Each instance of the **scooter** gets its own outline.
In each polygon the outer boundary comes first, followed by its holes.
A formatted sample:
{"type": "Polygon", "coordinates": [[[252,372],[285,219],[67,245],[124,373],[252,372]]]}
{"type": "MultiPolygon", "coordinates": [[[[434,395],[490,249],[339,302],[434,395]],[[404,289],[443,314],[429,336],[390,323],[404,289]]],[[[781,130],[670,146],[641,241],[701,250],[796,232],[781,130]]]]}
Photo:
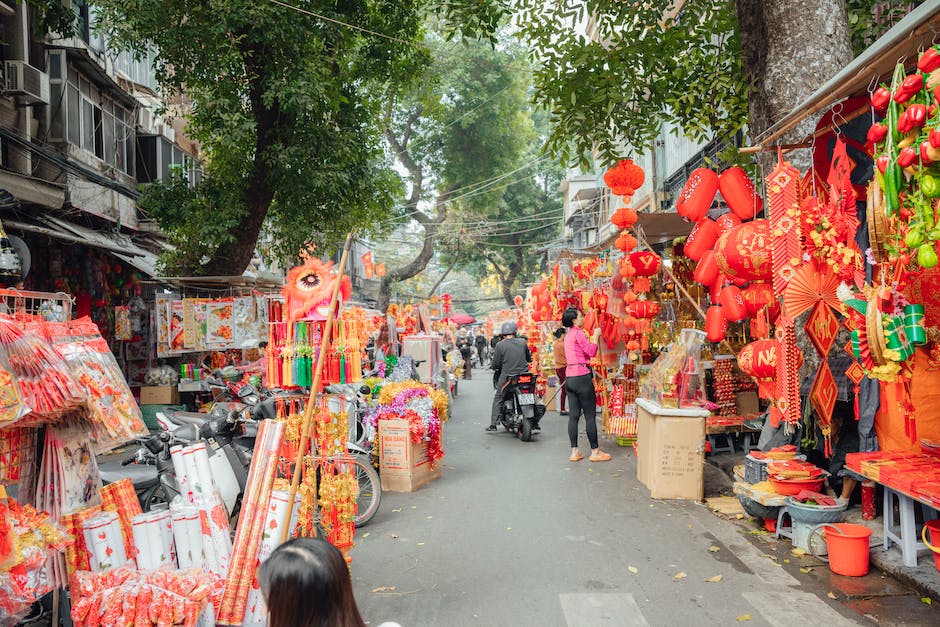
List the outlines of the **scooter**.
{"type": "Polygon", "coordinates": [[[532,439],[533,431],[539,430],[539,422],[545,412],[545,406],[536,402],[536,378],[534,374],[527,373],[509,377],[503,389],[503,393],[499,421],[508,431],[517,435],[522,441],[527,442],[532,439]]]}

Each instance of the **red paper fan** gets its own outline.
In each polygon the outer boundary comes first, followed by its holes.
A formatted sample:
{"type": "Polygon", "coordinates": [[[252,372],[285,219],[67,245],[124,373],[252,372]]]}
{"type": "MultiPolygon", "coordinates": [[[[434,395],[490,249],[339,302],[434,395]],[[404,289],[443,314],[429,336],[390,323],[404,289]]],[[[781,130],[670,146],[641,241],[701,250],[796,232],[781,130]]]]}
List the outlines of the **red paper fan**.
{"type": "Polygon", "coordinates": [[[813,264],[807,264],[799,267],[784,291],[783,304],[783,312],[786,317],[794,319],[802,313],[821,302],[835,309],[839,309],[840,303],[837,294],[839,283],[838,277],[827,268],[818,270],[813,264]]]}

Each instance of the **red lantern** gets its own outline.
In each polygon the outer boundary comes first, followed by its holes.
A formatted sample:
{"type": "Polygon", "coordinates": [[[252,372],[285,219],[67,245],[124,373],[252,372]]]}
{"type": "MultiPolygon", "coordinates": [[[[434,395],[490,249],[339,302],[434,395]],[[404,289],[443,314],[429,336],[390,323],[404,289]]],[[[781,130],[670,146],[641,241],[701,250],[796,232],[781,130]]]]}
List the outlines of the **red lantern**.
{"type": "Polygon", "coordinates": [[[705,168],[698,168],[692,172],[677,201],[676,208],[679,215],[689,220],[697,222],[707,214],[718,190],[718,175],[714,172],[705,168]]]}
{"type": "Polygon", "coordinates": [[[746,374],[756,379],[758,383],[758,389],[760,397],[769,399],[774,397],[776,390],[777,362],[780,351],[780,345],[777,340],[766,339],[753,342],[745,346],[738,355],[738,366],[746,374]]]}
{"type": "Polygon", "coordinates": [[[705,323],[706,338],[711,342],[720,342],[725,339],[727,328],[727,321],[720,305],[713,305],[707,309],[705,323]]]}
{"type": "Polygon", "coordinates": [[[516,295],[513,300],[513,301],[517,307],[522,305],[524,301],[523,299],[520,295],[516,295]]]}
{"type": "Polygon", "coordinates": [[[624,229],[618,237],[614,245],[620,250],[625,253],[632,251],[637,246],[637,239],[624,229]]]}
{"type": "Polygon", "coordinates": [[[619,165],[624,168],[627,185],[635,189],[639,189],[645,180],[645,174],[642,168],[634,163],[631,159],[630,159],[620,161],[619,165]]]}
{"type": "Polygon", "coordinates": [[[730,322],[738,322],[746,318],[747,314],[741,291],[737,286],[729,285],[722,288],[719,297],[719,301],[723,308],[725,318],[730,322]]]}
{"type": "Polygon", "coordinates": [[[716,222],[706,217],[696,223],[686,241],[683,248],[685,256],[695,261],[700,260],[707,250],[713,248],[720,233],[716,222]]]}
{"type": "Polygon", "coordinates": [[[636,318],[647,319],[651,319],[656,317],[660,310],[658,303],[646,300],[637,300],[629,305],[629,309],[630,315],[636,318]]]}
{"type": "Polygon", "coordinates": [[[762,210],[762,200],[756,191],[753,183],[744,170],[737,165],[724,171],[719,177],[719,190],[726,203],[734,214],[743,220],[749,220],[760,214],[762,210]]]}
{"type": "Polygon", "coordinates": [[[628,207],[622,207],[617,209],[611,217],[611,222],[620,229],[628,228],[637,222],[638,218],[637,213],[632,209],[628,207]]]}
{"type": "Polygon", "coordinates": [[[616,165],[605,172],[604,177],[605,184],[611,189],[611,193],[615,195],[628,196],[632,196],[635,190],[639,188],[645,179],[645,175],[642,169],[631,160],[620,160],[616,165]]]}
{"type": "Polygon", "coordinates": [[[698,283],[705,286],[709,286],[713,284],[718,276],[719,272],[719,265],[717,256],[714,250],[708,250],[699,261],[694,271],[693,276],[694,280],[698,283]]]}
{"type": "Polygon", "coordinates": [[[723,272],[719,272],[712,284],[709,287],[709,296],[712,303],[720,303],[720,291],[727,282],[728,278],[723,272]]]}
{"type": "Polygon", "coordinates": [[[660,256],[650,251],[639,251],[630,254],[630,263],[635,268],[637,276],[643,277],[647,277],[655,275],[659,271],[661,264],[660,256]]]}
{"type": "Polygon", "coordinates": [[[742,224],[741,219],[736,215],[729,212],[719,217],[716,222],[719,230],[719,236],[742,224]]]}
{"type": "Polygon", "coordinates": [[[754,282],[743,290],[743,297],[748,317],[755,317],[761,309],[770,305],[774,300],[774,293],[771,285],[767,283],[754,282]]]}
{"type": "Polygon", "coordinates": [[[772,280],[771,240],[768,220],[761,219],[742,224],[720,236],[715,248],[720,269],[725,273],[732,276],[757,281],[768,281],[772,280]]]}

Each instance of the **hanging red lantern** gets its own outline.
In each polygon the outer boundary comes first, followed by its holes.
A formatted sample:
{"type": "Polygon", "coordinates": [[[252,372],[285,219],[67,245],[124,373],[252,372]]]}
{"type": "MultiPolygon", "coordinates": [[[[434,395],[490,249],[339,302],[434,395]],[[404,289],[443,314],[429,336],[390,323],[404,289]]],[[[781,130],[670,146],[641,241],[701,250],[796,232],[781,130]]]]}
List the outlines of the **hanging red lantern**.
{"type": "Polygon", "coordinates": [[[661,258],[655,253],[651,251],[638,251],[630,254],[630,263],[636,270],[636,275],[642,277],[647,277],[655,275],[659,270],[661,266],[661,258]]]}
{"type": "Polygon", "coordinates": [[[630,278],[636,276],[636,270],[631,263],[629,256],[625,256],[625,257],[621,259],[620,266],[620,275],[625,278],[630,278]]]}
{"type": "Polygon", "coordinates": [[[647,319],[651,319],[656,317],[660,310],[658,303],[647,300],[637,300],[629,305],[629,311],[631,315],[636,318],[647,319]]]}
{"type": "Polygon", "coordinates": [[[689,220],[696,222],[706,216],[713,202],[718,189],[718,174],[706,168],[698,168],[692,172],[677,200],[676,208],[679,215],[689,220]]]}
{"type": "Polygon", "coordinates": [[[523,304],[524,300],[521,295],[516,295],[513,300],[513,301],[517,307],[521,306],[523,304]]]}
{"type": "Polygon", "coordinates": [[[712,305],[706,312],[705,326],[706,336],[707,340],[711,342],[720,342],[725,339],[727,328],[727,321],[720,305],[712,305]]]}
{"type": "Polygon", "coordinates": [[[694,261],[699,261],[706,251],[714,247],[720,232],[716,222],[706,217],[696,223],[686,241],[682,250],[686,256],[694,261]]]}
{"type": "Polygon", "coordinates": [[[642,169],[631,160],[620,160],[615,166],[607,170],[604,175],[604,182],[611,190],[611,194],[622,196],[632,196],[635,190],[639,188],[643,183],[645,179],[645,175],[642,169]]]}
{"type": "Polygon", "coordinates": [[[737,165],[722,172],[719,178],[719,188],[721,195],[732,212],[742,220],[749,220],[759,215],[763,207],[761,198],[757,193],[753,183],[745,171],[737,165]]]}
{"type": "Polygon", "coordinates": [[[719,301],[723,308],[725,318],[730,322],[739,322],[747,317],[747,313],[741,291],[737,286],[729,285],[722,288],[719,294],[719,301]]]}
{"type": "Polygon", "coordinates": [[[741,219],[736,215],[730,212],[724,214],[717,219],[716,222],[719,232],[719,236],[733,229],[733,228],[742,224],[741,219]]]}
{"type": "Polygon", "coordinates": [[[762,398],[769,399],[774,397],[776,389],[777,362],[780,351],[780,343],[774,339],[763,339],[748,344],[741,350],[738,356],[738,366],[746,374],[757,380],[759,394],[762,398]]]}
{"type": "Polygon", "coordinates": [[[625,229],[634,225],[638,219],[637,213],[629,207],[619,207],[611,217],[611,222],[620,229],[625,229]]]}
{"type": "Polygon", "coordinates": [[[719,272],[719,266],[717,256],[714,250],[708,250],[699,261],[694,271],[693,276],[694,280],[698,283],[705,286],[709,286],[713,284],[718,276],[719,272]]]}
{"type": "Polygon", "coordinates": [[[637,240],[627,230],[623,230],[616,240],[615,245],[619,250],[625,253],[632,251],[637,246],[637,240]]]}
{"type": "Polygon", "coordinates": [[[769,224],[767,220],[760,219],[739,225],[721,236],[716,244],[719,267],[725,273],[732,276],[757,281],[768,281],[772,279],[771,244],[769,224]]]}
{"type": "Polygon", "coordinates": [[[727,284],[728,278],[723,272],[719,272],[714,280],[709,286],[709,298],[712,303],[720,303],[720,290],[727,284]]]}
{"type": "Polygon", "coordinates": [[[645,180],[645,174],[642,168],[634,163],[631,159],[621,160],[619,164],[624,170],[626,179],[626,184],[635,190],[640,188],[643,184],[645,180]]]}
{"type": "Polygon", "coordinates": [[[761,309],[768,306],[775,300],[772,285],[768,283],[754,282],[743,290],[743,297],[748,317],[755,317],[761,309]]]}

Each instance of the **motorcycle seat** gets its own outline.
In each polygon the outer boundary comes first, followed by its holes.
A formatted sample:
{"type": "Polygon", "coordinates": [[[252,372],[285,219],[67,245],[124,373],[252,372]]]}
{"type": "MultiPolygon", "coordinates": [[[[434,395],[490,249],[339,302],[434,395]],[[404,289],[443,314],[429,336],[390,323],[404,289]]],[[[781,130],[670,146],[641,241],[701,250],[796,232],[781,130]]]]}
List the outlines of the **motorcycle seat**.
{"type": "Polygon", "coordinates": [[[178,411],[170,413],[165,413],[166,417],[173,423],[180,426],[187,425],[192,425],[199,427],[211,419],[210,415],[202,413],[183,411],[178,411]]]}
{"type": "Polygon", "coordinates": [[[113,483],[125,477],[130,478],[136,491],[148,489],[158,484],[159,478],[156,466],[144,464],[129,464],[131,465],[114,468],[108,468],[103,465],[100,468],[100,474],[102,479],[105,484],[113,483]]]}

